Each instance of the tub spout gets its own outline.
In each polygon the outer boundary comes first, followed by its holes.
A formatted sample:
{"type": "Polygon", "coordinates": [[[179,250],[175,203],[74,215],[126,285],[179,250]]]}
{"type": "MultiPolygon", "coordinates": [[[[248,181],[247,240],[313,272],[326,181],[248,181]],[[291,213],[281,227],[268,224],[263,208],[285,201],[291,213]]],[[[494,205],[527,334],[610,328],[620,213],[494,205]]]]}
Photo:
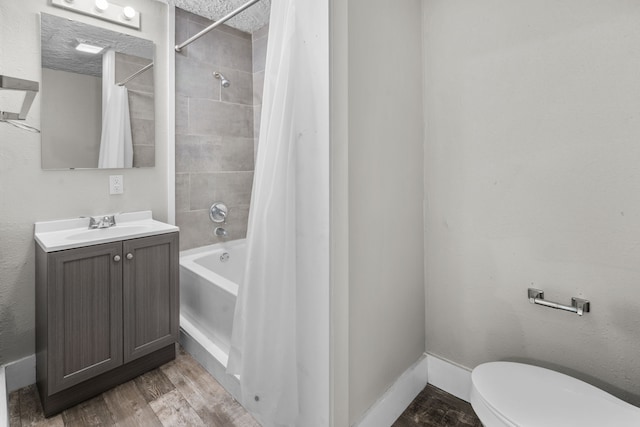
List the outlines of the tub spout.
{"type": "Polygon", "coordinates": [[[214,234],[219,237],[226,237],[228,236],[228,232],[224,228],[220,227],[216,227],[214,231],[214,234]]]}

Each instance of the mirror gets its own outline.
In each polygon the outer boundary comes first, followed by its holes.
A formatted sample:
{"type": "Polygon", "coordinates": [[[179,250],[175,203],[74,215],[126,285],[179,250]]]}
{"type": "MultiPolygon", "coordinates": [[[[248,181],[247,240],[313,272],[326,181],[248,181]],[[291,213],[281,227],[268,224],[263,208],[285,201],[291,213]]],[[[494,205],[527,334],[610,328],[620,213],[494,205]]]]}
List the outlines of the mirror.
{"type": "Polygon", "coordinates": [[[59,17],[41,13],[41,57],[42,61],[41,108],[42,169],[74,169],[151,167],[155,166],[155,133],[154,78],[153,66],[155,47],[151,41],[59,17]],[[86,52],[92,49],[98,53],[86,52]]]}

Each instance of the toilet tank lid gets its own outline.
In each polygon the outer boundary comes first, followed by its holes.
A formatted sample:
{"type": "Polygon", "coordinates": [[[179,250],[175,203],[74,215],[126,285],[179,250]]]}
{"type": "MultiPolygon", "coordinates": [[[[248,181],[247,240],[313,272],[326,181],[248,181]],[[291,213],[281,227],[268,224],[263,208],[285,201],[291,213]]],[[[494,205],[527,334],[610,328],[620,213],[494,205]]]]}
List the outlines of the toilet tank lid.
{"type": "Polygon", "coordinates": [[[625,402],[604,391],[577,379],[551,370],[526,364],[510,362],[491,362],[477,366],[472,373],[472,383],[473,391],[493,412],[518,426],[542,426],[549,427],[574,425],[578,426],[640,426],[640,409],[625,402]]]}

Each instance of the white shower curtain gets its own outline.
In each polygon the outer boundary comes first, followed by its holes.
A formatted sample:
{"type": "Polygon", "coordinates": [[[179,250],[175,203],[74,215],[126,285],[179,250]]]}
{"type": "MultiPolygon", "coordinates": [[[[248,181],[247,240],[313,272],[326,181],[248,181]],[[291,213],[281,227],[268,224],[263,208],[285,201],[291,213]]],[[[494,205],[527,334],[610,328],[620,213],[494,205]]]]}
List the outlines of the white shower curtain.
{"type": "Polygon", "coordinates": [[[133,149],[129,105],[127,88],[123,86],[118,86],[115,82],[115,50],[108,50],[103,55],[102,96],[102,125],[100,149],[98,164],[98,168],[131,168],[133,164],[133,149]]]}
{"type": "MultiPolygon", "coordinates": [[[[325,131],[319,132],[316,111],[319,105],[316,91],[327,90],[327,86],[318,87],[314,78],[313,55],[327,55],[327,52],[314,53],[305,42],[306,20],[310,19],[308,11],[313,0],[272,0],[261,123],[247,235],[247,263],[244,282],[239,290],[234,319],[231,348],[227,373],[240,375],[242,403],[264,427],[299,425],[299,392],[302,387],[298,373],[302,363],[300,357],[305,350],[297,344],[299,338],[311,333],[305,313],[297,312],[306,295],[305,291],[329,271],[321,256],[312,256],[315,248],[326,249],[322,239],[316,239],[317,223],[315,216],[328,217],[328,174],[317,176],[319,147],[328,147],[325,131]],[[317,264],[324,273],[313,274],[317,264]],[[317,243],[312,249],[309,239],[317,243]]],[[[324,352],[324,348],[312,348],[312,352],[324,352]]],[[[326,236],[328,230],[320,230],[326,236]]]]}

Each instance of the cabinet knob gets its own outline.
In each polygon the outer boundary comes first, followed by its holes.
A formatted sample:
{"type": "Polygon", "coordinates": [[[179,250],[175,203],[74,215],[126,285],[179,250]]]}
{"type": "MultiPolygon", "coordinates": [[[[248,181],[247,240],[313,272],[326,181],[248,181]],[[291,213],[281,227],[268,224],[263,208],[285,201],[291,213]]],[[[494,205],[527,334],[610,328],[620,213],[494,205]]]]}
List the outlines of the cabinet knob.
{"type": "Polygon", "coordinates": [[[134,258],[133,254],[132,253],[128,253],[126,256],[127,259],[130,260],[134,258]]]}
{"type": "Polygon", "coordinates": [[[119,262],[121,259],[122,258],[118,255],[115,255],[113,259],[115,262],[119,262]]]}

